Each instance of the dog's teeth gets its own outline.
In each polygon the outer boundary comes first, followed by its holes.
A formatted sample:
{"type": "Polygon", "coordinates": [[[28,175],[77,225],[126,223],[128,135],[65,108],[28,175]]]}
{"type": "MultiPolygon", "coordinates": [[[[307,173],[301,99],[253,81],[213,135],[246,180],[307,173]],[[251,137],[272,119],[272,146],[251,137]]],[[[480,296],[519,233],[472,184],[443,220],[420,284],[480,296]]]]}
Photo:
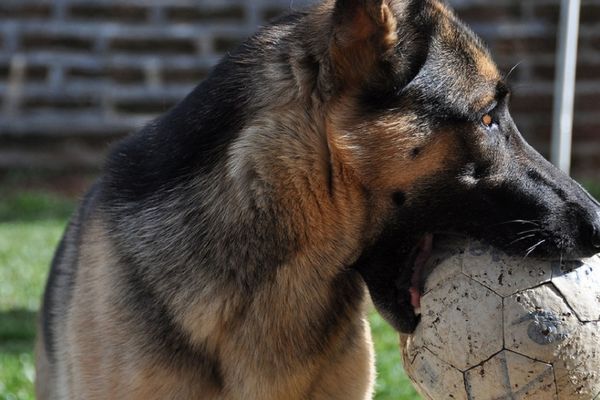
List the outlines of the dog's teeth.
{"type": "Polygon", "coordinates": [[[421,316],[421,308],[419,307],[420,308],[415,308],[414,311],[415,315],[419,316],[420,314],[421,316]]]}

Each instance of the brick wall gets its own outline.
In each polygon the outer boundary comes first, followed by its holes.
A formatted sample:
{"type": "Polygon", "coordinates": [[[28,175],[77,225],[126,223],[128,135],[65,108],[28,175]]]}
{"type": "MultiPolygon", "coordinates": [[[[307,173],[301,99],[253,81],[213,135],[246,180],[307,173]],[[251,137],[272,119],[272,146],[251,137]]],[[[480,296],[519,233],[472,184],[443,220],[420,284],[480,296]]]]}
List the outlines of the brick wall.
{"type": "MultiPolygon", "coordinates": [[[[222,54],[282,10],[301,7],[312,0],[0,0],[0,168],[30,167],[51,168],[98,166],[109,142],[142,124],[180,99],[201,79],[222,54]]],[[[521,130],[536,147],[547,154],[551,122],[555,40],[560,0],[450,0],[461,16],[488,42],[500,66],[506,71],[519,63],[509,79],[516,92],[512,109],[521,130]]],[[[600,0],[583,0],[575,127],[575,173],[600,179],[600,121],[596,117],[600,110],[600,0]]]]}
{"type": "Polygon", "coordinates": [[[252,33],[260,25],[289,6],[288,0],[14,0],[0,0],[0,169],[20,167],[48,168],[81,167],[97,167],[101,162],[107,143],[138,127],[182,98],[202,79],[223,53],[252,33]]]}

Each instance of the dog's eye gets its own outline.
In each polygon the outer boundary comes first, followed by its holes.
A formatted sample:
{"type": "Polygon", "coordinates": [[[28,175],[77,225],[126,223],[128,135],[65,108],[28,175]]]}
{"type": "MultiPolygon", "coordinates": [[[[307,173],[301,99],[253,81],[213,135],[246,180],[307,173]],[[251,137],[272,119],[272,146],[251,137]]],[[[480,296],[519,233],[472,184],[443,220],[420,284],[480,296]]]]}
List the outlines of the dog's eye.
{"type": "Polygon", "coordinates": [[[482,123],[487,127],[491,127],[493,124],[493,117],[489,114],[485,114],[482,118],[482,123]]]}

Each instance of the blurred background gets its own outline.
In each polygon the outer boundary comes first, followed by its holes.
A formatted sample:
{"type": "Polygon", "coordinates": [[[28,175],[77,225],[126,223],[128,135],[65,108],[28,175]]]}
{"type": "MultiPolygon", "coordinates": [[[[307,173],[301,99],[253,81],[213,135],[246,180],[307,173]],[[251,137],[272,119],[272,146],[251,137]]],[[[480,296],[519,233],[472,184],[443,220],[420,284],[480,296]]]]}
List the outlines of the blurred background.
{"type": "MultiPolygon", "coordinates": [[[[9,171],[54,172],[61,175],[96,172],[101,164],[108,144],[167,109],[185,95],[207,72],[223,53],[237,44],[271,18],[287,10],[300,8],[312,1],[301,0],[1,0],[0,5],[0,170],[5,173],[9,171]]],[[[510,78],[514,91],[512,110],[519,127],[530,142],[544,154],[548,154],[550,135],[557,26],[559,15],[559,0],[450,0],[459,13],[486,41],[500,66],[506,72],[517,65],[510,78]]],[[[588,180],[600,180],[600,73],[600,0],[584,0],[582,5],[574,128],[573,175],[588,180]]]]}
{"type": "MultiPolygon", "coordinates": [[[[0,399],[32,399],[33,362],[31,352],[35,328],[35,315],[52,253],[76,200],[98,171],[110,144],[167,109],[184,96],[202,79],[221,56],[270,19],[291,9],[298,9],[315,1],[295,0],[0,0],[0,399]]],[[[508,79],[513,89],[512,113],[523,134],[544,156],[549,154],[560,0],[449,0],[460,15],[487,43],[504,73],[515,68],[508,79]]],[[[572,174],[598,195],[600,182],[600,0],[582,0],[575,108],[572,174]]],[[[401,373],[396,337],[374,313],[371,317],[375,332],[378,354],[378,399],[417,399],[401,373]]]]}

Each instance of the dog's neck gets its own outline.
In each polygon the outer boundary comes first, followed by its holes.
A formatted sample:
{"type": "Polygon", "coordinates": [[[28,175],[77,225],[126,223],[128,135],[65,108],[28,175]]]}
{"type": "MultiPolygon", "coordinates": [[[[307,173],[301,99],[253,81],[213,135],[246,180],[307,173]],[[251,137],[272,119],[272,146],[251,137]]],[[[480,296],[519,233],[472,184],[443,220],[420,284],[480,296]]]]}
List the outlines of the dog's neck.
{"type": "Polygon", "coordinates": [[[230,189],[235,196],[235,220],[252,220],[262,213],[276,215],[275,227],[270,227],[280,232],[277,239],[282,245],[288,240],[296,258],[303,254],[304,261],[296,260],[306,267],[319,268],[321,275],[327,271],[333,275],[337,274],[339,269],[355,260],[363,237],[367,211],[366,197],[361,187],[330,150],[327,140],[325,122],[308,120],[305,113],[287,110],[252,123],[231,146],[227,154],[226,173],[232,185],[230,189]]]}
{"type": "Polygon", "coordinates": [[[219,285],[208,288],[201,278],[194,277],[204,289],[185,299],[182,295],[174,304],[181,312],[179,322],[194,341],[214,348],[218,352],[234,351],[235,338],[230,338],[231,333],[242,331],[263,336],[247,339],[256,344],[255,353],[267,358],[259,363],[272,363],[284,371],[287,362],[308,352],[315,346],[328,346],[335,336],[352,337],[351,330],[361,329],[365,288],[359,275],[347,268],[359,255],[367,213],[364,194],[360,187],[350,182],[352,178],[331,156],[321,132],[316,132],[295,113],[289,112],[250,124],[230,146],[222,163],[212,172],[213,176],[199,178],[195,184],[198,202],[204,220],[211,229],[210,242],[202,256],[214,264],[209,268],[219,285]],[[303,316],[290,313],[291,309],[303,309],[303,316]],[[220,312],[224,309],[236,309],[238,312],[220,312]],[[219,254],[211,253],[211,249],[219,249],[219,254]]]}

